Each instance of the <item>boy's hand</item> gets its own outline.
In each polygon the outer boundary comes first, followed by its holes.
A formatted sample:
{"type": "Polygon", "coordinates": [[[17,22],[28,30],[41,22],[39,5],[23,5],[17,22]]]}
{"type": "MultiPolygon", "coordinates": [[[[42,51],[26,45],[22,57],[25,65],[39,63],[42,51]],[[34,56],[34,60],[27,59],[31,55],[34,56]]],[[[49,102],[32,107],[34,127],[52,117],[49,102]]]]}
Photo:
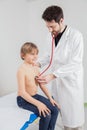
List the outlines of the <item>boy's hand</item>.
{"type": "Polygon", "coordinates": [[[50,111],[47,107],[46,105],[41,102],[37,104],[37,107],[39,111],[40,117],[41,115],[42,114],[45,118],[47,113],[49,116],[50,111]]]}
{"type": "Polygon", "coordinates": [[[56,105],[60,110],[60,105],[52,98],[50,98],[50,102],[51,102],[54,107],[56,105]]]}

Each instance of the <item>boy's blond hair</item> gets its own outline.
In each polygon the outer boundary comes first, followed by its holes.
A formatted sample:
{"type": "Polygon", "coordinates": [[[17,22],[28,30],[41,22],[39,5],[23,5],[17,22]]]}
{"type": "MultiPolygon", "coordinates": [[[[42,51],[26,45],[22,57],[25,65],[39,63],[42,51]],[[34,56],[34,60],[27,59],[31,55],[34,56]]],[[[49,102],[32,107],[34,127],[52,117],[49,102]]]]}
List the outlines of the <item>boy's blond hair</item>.
{"type": "Polygon", "coordinates": [[[34,43],[30,42],[27,42],[23,44],[20,51],[20,55],[22,60],[24,60],[23,56],[24,57],[27,53],[31,53],[34,49],[35,50],[37,51],[37,55],[39,51],[38,48],[34,43]]]}

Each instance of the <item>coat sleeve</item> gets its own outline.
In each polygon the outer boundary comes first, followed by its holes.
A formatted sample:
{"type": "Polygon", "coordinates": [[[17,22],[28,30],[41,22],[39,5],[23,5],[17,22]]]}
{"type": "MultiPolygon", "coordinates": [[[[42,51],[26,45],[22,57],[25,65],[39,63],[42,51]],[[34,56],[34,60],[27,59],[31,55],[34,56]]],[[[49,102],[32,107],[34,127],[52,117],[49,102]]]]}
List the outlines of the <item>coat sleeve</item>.
{"type": "Polygon", "coordinates": [[[74,35],[73,39],[74,37],[73,44],[71,57],[69,61],[69,62],[59,67],[57,67],[57,69],[53,71],[53,74],[57,77],[64,77],[68,76],[72,73],[76,72],[77,71],[81,71],[82,66],[83,52],[83,38],[81,33],[77,33],[76,35],[74,35]]]}

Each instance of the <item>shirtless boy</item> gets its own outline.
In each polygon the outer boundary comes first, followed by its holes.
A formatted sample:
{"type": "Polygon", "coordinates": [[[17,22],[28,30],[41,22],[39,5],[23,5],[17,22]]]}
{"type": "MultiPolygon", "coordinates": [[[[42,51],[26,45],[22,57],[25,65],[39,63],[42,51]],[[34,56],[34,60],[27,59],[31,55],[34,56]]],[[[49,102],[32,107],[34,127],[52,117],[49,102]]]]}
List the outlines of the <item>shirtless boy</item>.
{"type": "Polygon", "coordinates": [[[39,124],[39,130],[54,130],[59,111],[58,105],[54,99],[53,99],[51,95],[48,91],[47,88],[43,85],[38,84],[35,79],[36,78],[34,77],[39,75],[39,69],[36,65],[35,67],[34,64],[36,61],[38,57],[38,49],[36,45],[30,42],[27,42],[22,45],[20,53],[21,59],[24,60],[23,64],[20,66],[17,72],[18,90],[17,102],[18,106],[24,109],[26,109],[33,112],[39,116],[40,117],[39,124]],[[45,94],[48,98],[42,96],[37,93],[38,91],[38,87],[42,88],[41,89],[45,94]]]}

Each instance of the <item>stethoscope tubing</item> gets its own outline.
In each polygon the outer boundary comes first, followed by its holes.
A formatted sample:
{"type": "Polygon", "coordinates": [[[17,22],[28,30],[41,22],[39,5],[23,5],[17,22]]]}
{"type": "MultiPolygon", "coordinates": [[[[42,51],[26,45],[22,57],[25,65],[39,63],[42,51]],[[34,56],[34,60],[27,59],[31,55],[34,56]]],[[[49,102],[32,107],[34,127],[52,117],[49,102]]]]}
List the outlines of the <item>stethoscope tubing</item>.
{"type": "Polygon", "coordinates": [[[53,60],[54,48],[54,36],[52,36],[52,47],[50,59],[49,65],[38,75],[41,76],[48,70],[51,65],[53,60]]]}

